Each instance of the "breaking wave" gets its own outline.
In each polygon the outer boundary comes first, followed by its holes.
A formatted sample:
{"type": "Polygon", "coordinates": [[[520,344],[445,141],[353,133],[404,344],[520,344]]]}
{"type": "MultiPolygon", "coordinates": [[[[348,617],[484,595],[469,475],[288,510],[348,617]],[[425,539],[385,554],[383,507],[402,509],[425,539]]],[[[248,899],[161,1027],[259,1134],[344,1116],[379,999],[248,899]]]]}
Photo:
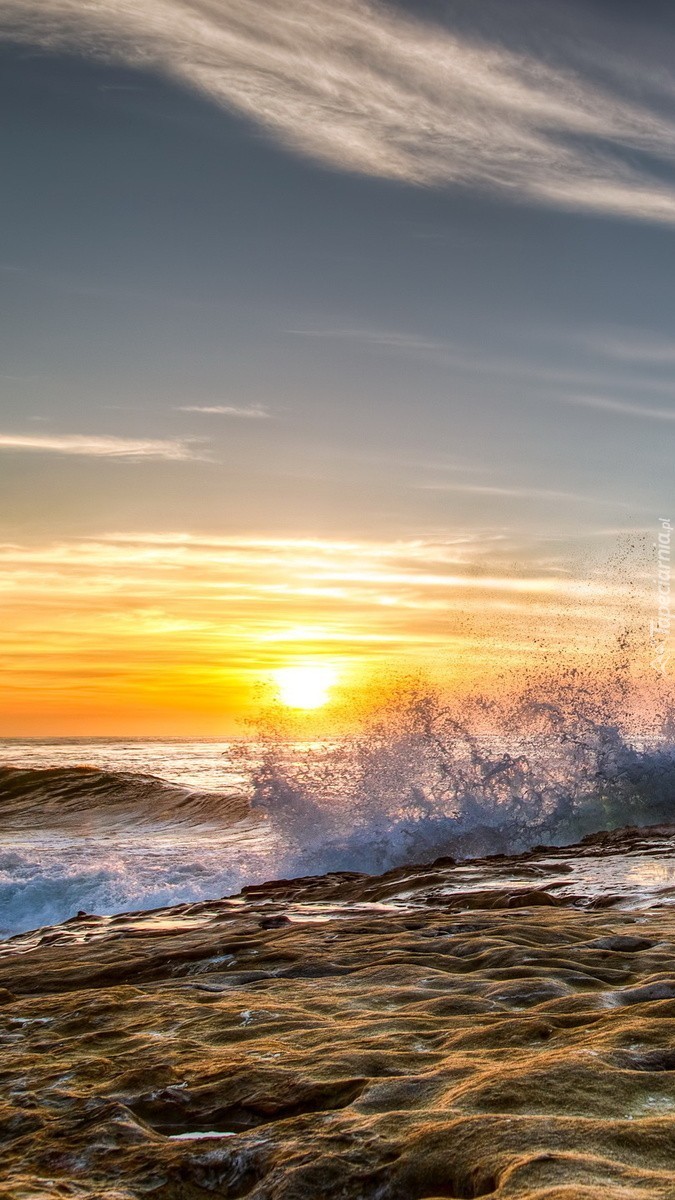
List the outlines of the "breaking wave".
{"type": "Polygon", "coordinates": [[[207,835],[194,836],[179,842],[175,839],[148,838],[143,842],[126,838],[43,838],[31,844],[0,846],[0,938],[69,919],[81,911],[101,915],[152,909],[219,898],[235,893],[252,880],[262,882],[265,876],[257,846],[242,833],[233,841],[214,840],[207,835]]]}
{"type": "MultiPolygon", "coordinates": [[[[103,914],[208,899],[235,893],[247,884],[338,870],[372,873],[446,856],[457,858],[517,853],[539,845],[568,845],[591,833],[623,827],[675,823],[675,745],[671,707],[643,726],[598,689],[583,689],[575,683],[501,704],[477,698],[453,704],[425,684],[413,682],[399,687],[361,717],[358,734],[300,743],[296,731],[268,721],[255,739],[214,748],[210,777],[235,782],[238,791],[205,791],[148,774],[90,766],[0,767],[0,930],[6,934],[64,920],[82,909],[103,914]]],[[[119,746],[119,765],[130,764],[129,747],[119,746]]],[[[159,758],[155,769],[171,772],[169,760],[159,758]]]]}
{"type": "Polygon", "coordinates": [[[568,845],[591,833],[623,827],[675,822],[675,751],[670,714],[651,730],[650,741],[631,739],[612,710],[608,698],[580,691],[574,684],[559,689],[555,698],[529,695],[504,705],[479,699],[453,706],[428,687],[413,683],[401,689],[367,721],[361,737],[313,748],[300,757],[285,737],[271,731],[251,773],[252,808],[263,810],[281,837],[284,871],[298,874],[350,869],[372,873],[449,854],[458,858],[524,851],[540,844],[568,845]]]}
{"type": "Polygon", "coordinates": [[[168,825],[192,827],[229,824],[242,818],[248,811],[248,804],[242,794],[197,791],[150,775],[102,770],[89,766],[37,768],[6,767],[0,767],[0,828],[10,831],[56,828],[76,830],[80,833],[102,829],[168,825]]]}

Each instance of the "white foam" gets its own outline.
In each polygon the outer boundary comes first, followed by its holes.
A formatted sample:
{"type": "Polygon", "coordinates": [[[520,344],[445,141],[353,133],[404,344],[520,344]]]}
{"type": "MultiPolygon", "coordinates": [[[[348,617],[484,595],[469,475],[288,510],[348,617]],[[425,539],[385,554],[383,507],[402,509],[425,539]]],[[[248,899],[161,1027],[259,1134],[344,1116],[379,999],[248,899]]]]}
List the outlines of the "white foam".
{"type": "Polygon", "coordinates": [[[113,839],[42,837],[29,841],[17,841],[0,852],[0,936],[6,936],[62,922],[82,911],[105,916],[124,911],[145,910],[222,897],[237,892],[246,882],[262,882],[269,877],[269,860],[263,839],[257,845],[246,831],[240,834],[236,828],[211,837],[182,835],[180,839],[145,831],[143,838],[118,836],[113,839]]]}
{"type": "Polygon", "coordinates": [[[194,1140],[205,1139],[224,1138],[236,1136],[236,1132],[212,1131],[192,1131],[178,1134],[169,1135],[170,1140],[194,1140]]]}
{"type": "MultiPolygon", "coordinates": [[[[636,749],[595,699],[587,704],[577,688],[559,697],[530,698],[504,714],[501,730],[491,737],[470,732],[484,713],[450,712],[433,695],[403,694],[356,738],[324,745],[282,742],[241,744],[237,750],[217,743],[48,743],[4,750],[5,761],[23,761],[34,770],[85,762],[109,772],[96,809],[104,814],[118,784],[124,788],[123,820],[114,827],[91,827],[87,780],[81,780],[67,830],[58,826],[60,796],[53,796],[50,813],[56,824],[48,836],[39,821],[21,837],[7,825],[0,856],[0,931],[5,935],[63,921],[82,910],[103,915],[214,899],[237,892],[245,885],[279,878],[348,870],[373,873],[446,855],[458,858],[525,850],[537,843],[573,843],[587,833],[628,823],[643,824],[671,818],[675,793],[675,758],[670,748],[636,749]],[[225,803],[190,788],[216,788],[235,784],[250,797],[254,812],[250,822],[225,821],[225,803]],[[189,792],[164,789],[161,778],[136,784],[134,773],[143,770],[174,781],[189,792]],[[164,823],[153,826],[148,819],[162,807],[164,823]],[[203,826],[204,813],[215,823],[207,834],[203,826]]],[[[632,892],[669,883],[652,868],[653,878],[632,880],[632,892]]]]}

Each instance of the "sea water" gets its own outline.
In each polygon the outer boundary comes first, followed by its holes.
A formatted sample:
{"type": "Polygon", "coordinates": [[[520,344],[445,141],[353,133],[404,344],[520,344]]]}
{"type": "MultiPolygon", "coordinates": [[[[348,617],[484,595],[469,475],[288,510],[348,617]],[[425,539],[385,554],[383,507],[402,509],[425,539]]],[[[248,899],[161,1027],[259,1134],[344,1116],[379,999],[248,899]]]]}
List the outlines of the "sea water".
{"type": "MultiPolygon", "coordinates": [[[[487,854],[518,853],[538,844],[565,845],[598,830],[675,821],[675,754],[670,738],[632,739],[607,714],[567,701],[528,702],[490,733],[463,723],[436,699],[413,694],[353,736],[308,742],[277,735],[249,741],[206,739],[53,739],[0,741],[0,932],[3,936],[68,919],[81,910],[102,915],[230,896],[247,884],[345,869],[373,873],[450,854],[459,860],[487,854]]],[[[659,862],[656,877],[669,872],[669,864],[659,862]]]]}

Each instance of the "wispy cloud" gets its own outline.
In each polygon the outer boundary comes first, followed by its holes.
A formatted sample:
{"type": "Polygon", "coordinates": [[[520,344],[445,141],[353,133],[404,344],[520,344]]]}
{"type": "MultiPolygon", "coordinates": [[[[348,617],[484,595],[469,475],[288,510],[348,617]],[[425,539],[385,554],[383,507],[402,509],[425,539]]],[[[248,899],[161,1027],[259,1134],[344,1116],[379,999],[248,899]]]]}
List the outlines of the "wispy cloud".
{"type": "Polygon", "coordinates": [[[288,330],[289,334],[316,339],[337,340],[347,340],[357,342],[369,347],[392,349],[401,351],[447,353],[450,349],[447,343],[413,334],[401,332],[361,328],[318,328],[316,329],[296,329],[288,330]]]}
{"type": "MultiPolygon", "coordinates": [[[[448,368],[475,376],[485,376],[537,385],[550,390],[565,388],[636,390],[675,399],[675,383],[665,368],[675,363],[675,342],[632,331],[598,332],[556,331],[556,340],[565,343],[566,358],[544,362],[506,354],[492,353],[486,348],[425,337],[414,332],[344,327],[287,330],[288,334],[326,341],[350,341],[369,350],[390,352],[408,356],[443,369],[448,368]],[[570,347],[577,357],[581,346],[590,365],[570,365],[570,347]],[[621,365],[608,368],[607,360],[621,360],[621,365]]],[[[586,395],[569,396],[556,392],[555,400],[609,408],[611,401],[594,400],[586,395]]],[[[669,419],[668,410],[646,410],[635,405],[637,415],[653,415],[655,419],[669,419]],[[665,414],[662,418],[656,417],[657,412],[665,414]]],[[[618,400],[616,411],[632,411],[633,405],[618,400]]],[[[540,329],[536,337],[543,337],[540,329]]]]}
{"type": "Polygon", "coordinates": [[[602,412],[628,416],[644,420],[652,421],[671,422],[675,421],[675,405],[670,408],[656,408],[606,397],[596,396],[579,395],[566,397],[566,402],[581,407],[597,410],[602,412]]]}
{"type": "Polygon", "coordinates": [[[184,413],[208,415],[216,415],[242,419],[269,419],[270,413],[262,407],[244,407],[216,405],[212,406],[190,405],[177,407],[175,411],[184,413]]]}
{"type": "Polygon", "coordinates": [[[456,493],[507,499],[534,501],[549,501],[558,503],[562,501],[599,506],[625,508],[635,512],[636,506],[624,501],[570,492],[532,487],[469,484],[448,482],[435,483],[418,485],[419,490],[456,493]]]}
{"type": "Polygon", "coordinates": [[[675,93],[667,72],[651,71],[635,47],[617,54],[614,16],[603,24],[584,27],[579,8],[540,13],[556,23],[556,36],[543,45],[534,38],[532,14],[515,4],[493,9],[488,41],[485,21],[474,29],[430,23],[363,0],[228,0],[149,0],[133,5],[121,0],[4,0],[0,14],[0,36],[56,50],[73,50],[115,62],[161,71],[263,126],[287,146],[331,167],[422,185],[469,185],[544,205],[675,224],[675,186],[666,179],[675,159],[675,93]]]}
{"type": "Polygon", "coordinates": [[[193,444],[185,440],[158,440],[136,439],[112,436],[64,435],[45,436],[41,435],[0,434],[0,450],[26,452],[50,453],[101,458],[134,459],[161,459],[173,461],[181,461],[199,458],[193,444]]]}
{"type": "Polygon", "coordinates": [[[222,621],[221,597],[236,591],[249,602],[267,599],[272,605],[303,597],[324,595],[331,604],[366,606],[379,605],[383,594],[391,600],[393,594],[410,605],[415,598],[425,608],[427,591],[452,595],[480,592],[551,595],[557,598],[593,594],[616,598],[624,589],[608,579],[601,584],[580,579],[560,580],[557,571],[542,570],[542,563],[534,561],[517,573],[513,571],[510,548],[492,539],[486,550],[480,537],[381,541],[241,536],[222,537],[184,533],[119,533],[43,546],[0,544],[0,561],[4,569],[5,586],[23,586],[33,572],[47,572],[67,590],[83,589],[85,595],[141,592],[146,603],[151,588],[155,601],[172,593],[199,603],[222,621]]]}
{"type": "Polygon", "coordinates": [[[658,368],[672,367],[675,363],[675,339],[660,337],[651,333],[625,329],[600,331],[583,337],[583,341],[593,352],[608,358],[617,360],[623,363],[633,363],[643,366],[658,368]]]}

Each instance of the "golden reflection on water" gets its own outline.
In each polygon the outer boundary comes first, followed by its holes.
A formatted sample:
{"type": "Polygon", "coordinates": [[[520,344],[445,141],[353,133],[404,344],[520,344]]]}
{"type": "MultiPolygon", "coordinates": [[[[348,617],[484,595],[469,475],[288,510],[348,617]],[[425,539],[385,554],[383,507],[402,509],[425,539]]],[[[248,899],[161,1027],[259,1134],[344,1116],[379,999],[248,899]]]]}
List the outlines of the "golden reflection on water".
{"type": "Polygon", "coordinates": [[[675,882],[675,859],[665,858],[659,858],[651,860],[638,862],[631,865],[626,873],[625,878],[628,883],[645,886],[666,885],[675,882]]]}

